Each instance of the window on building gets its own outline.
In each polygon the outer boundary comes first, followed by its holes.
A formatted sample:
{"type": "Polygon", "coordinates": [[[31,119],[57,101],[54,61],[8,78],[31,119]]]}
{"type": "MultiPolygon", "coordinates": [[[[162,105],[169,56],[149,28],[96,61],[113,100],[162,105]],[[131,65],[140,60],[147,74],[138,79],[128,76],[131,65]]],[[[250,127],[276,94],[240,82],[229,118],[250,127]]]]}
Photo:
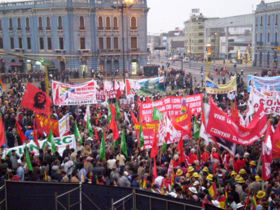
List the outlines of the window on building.
{"type": "Polygon", "coordinates": [[[80,29],[83,30],[85,29],[84,18],[83,16],[80,16],[80,29]]]}
{"type": "Polygon", "coordinates": [[[106,29],[110,29],[110,17],[106,17],[106,29]]]}
{"type": "Polygon", "coordinates": [[[64,48],[64,41],[63,37],[59,37],[59,49],[63,50],[64,48]]]}
{"type": "Polygon", "coordinates": [[[39,45],[40,49],[40,50],[44,50],[44,39],[45,38],[41,37],[39,39],[39,43],[40,47],[39,45]]]}
{"type": "Polygon", "coordinates": [[[63,25],[62,18],[60,15],[58,18],[58,29],[61,30],[63,29],[63,25]]]}
{"type": "Polygon", "coordinates": [[[202,33],[197,34],[200,36],[201,36],[205,35],[202,33]]]}
{"type": "MultiPolygon", "coordinates": [[[[203,43],[203,40],[199,40],[198,43],[203,43]]],[[[215,40],[214,39],[214,41],[215,41],[215,40]]]]}
{"type": "Polygon", "coordinates": [[[18,28],[18,30],[21,30],[21,19],[19,18],[17,18],[18,28]]]}
{"type": "Polygon", "coordinates": [[[270,15],[268,15],[268,25],[270,25],[270,19],[271,19],[270,15]]]}
{"type": "Polygon", "coordinates": [[[22,38],[20,36],[18,39],[19,49],[22,49],[23,47],[22,38]]]}
{"type": "Polygon", "coordinates": [[[262,42],[263,41],[262,34],[261,32],[260,34],[260,42],[262,42]]]}
{"type": "Polygon", "coordinates": [[[118,18],[116,17],[115,16],[113,20],[114,28],[115,29],[119,28],[118,27],[118,18]]]}
{"type": "Polygon", "coordinates": [[[52,38],[50,37],[47,38],[48,50],[52,50],[52,38]]]}
{"type": "Polygon", "coordinates": [[[80,49],[86,49],[85,44],[85,39],[86,38],[82,37],[80,39],[80,49]]]}
{"type": "Polygon", "coordinates": [[[26,20],[26,30],[29,31],[30,29],[30,22],[28,17],[24,20],[26,20]]]}
{"type": "Polygon", "coordinates": [[[106,45],[107,49],[111,49],[111,39],[112,38],[108,37],[106,39],[106,45]]]}
{"type": "Polygon", "coordinates": [[[276,13],[275,20],[275,25],[278,25],[278,15],[276,13]]]}
{"type": "Polygon", "coordinates": [[[263,26],[263,16],[261,16],[260,22],[260,26],[263,26]]]}
{"type": "Polygon", "coordinates": [[[104,49],[103,40],[103,38],[101,36],[99,39],[99,49],[102,50],[104,49]]]}
{"type": "Polygon", "coordinates": [[[137,49],[137,37],[131,37],[131,49],[137,49]]]}
{"type": "Polygon", "coordinates": [[[131,17],[131,27],[130,25],[131,29],[136,29],[137,27],[137,22],[136,17],[131,17]]]}
{"type": "Polygon", "coordinates": [[[51,29],[51,26],[50,17],[47,17],[46,20],[46,25],[47,23],[46,29],[49,30],[51,29]]]}
{"type": "Polygon", "coordinates": [[[114,37],[114,49],[118,49],[118,37],[114,37]]]}
{"type": "Polygon", "coordinates": [[[0,31],[2,31],[2,20],[0,20],[0,31]]]}
{"type": "Polygon", "coordinates": [[[9,30],[13,30],[13,22],[12,18],[9,18],[9,30]]]}
{"type": "Polygon", "coordinates": [[[43,26],[42,17],[39,17],[38,22],[39,26],[39,30],[42,30],[43,28],[43,26]]]}
{"type": "Polygon", "coordinates": [[[270,32],[268,32],[267,35],[267,42],[270,42],[270,32]]]}
{"type": "Polygon", "coordinates": [[[98,18],[98,25],[99,29],[103,29],[103,20],[101,16],[98,18]]]}
{"type": "Polygon", "coordinates": [[[10,48],[13,49],[14,49],[14,38],[12,37],[10,37],[10,48]]]}
{"type": "Polygon", "coordinates": [[[27,37],[27,49],[29,49],[30,51],[31,47],[31,38],[29,37],[27,37]]]}
{"type": "Polygon", "coordinates": [[[278,32],[275,32],[275,41],[277,44],[278,40],[278,32]]]}
{"type": "Polygon", "coordinates": [[[3,49],[4,48],[3,43],[3,39],[4,38],[0,37],[0,49],[3,49]]]}

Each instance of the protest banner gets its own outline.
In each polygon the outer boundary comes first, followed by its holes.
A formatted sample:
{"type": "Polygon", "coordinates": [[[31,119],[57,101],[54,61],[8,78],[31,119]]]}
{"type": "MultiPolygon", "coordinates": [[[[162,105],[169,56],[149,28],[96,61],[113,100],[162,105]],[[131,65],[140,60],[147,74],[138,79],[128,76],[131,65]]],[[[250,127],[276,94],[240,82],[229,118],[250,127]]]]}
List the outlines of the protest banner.
{"type": "Polygon", "coordinates": [[[280,91],[280,76],[270,77],[260,77],[256,76],[248,75],[248,91],[250,92],[252,87],[256,88],[259,91],[263,90],[268,91],[280,91]]]}
{"type": "Polygon", "coordinates": [[[41,136],[49,134],[52,129],[54,135],[57,136],[59,136],[58,120],[50,119],[49,118],[39,114],[35,113],[36,125],[37,130],[39,135],[41,135],[41,136]]]}
{"type": "MultiPolygon", "coordinates": [[[[70,136],[66,136],[54,138],[54,142],[57,148],[58,153],[61,155],[62,155],[67,145],[75,150],[76,150],[76,141],[74,135],[68,135],[70,136]]],[[[45,148],[45,145],[48,145],[49,148],[51,148],[51,143],[46,140],[48,139],[46,139],[42,141],[39,141],[39,147],[32,141],[26,145],[28,148],[30,152],[34,152],[35,155],[39,155],[39,150],[45,148]]],[[[3,154],[2,158],[4,158],[7,154],[11,154],[12,150],[15,150],[17,155],[20,157],[24,154],[24,151],[25,145],[21,145],[21,146],[14,147],[6,149],[5,148],[3,154]]]]}
{"type": "Polygon", "coordinates": [[[55,81],[52,81],[52,93],[54,104],[58,106],[79,105],[89,104],[93,104],[97,103],[96,97],[97,91],[97,86],[98,88],[96,81],[92,80],[87,82],[79,84],[71,85],[73,84],[67,84],[55,81]]]}
{"type": "Polygon", "coordinates": [[[248,127],[251,129],[246,130],[240,129],[238,125],[224,112],[214,103],[212,97],[210,100],[210,110],[208,122],[206,131],[210,134],[217,137],[230,141],[237,144],[244,145],[251,145],[260,139],[260,138],[265,132],[267,128],[267,118],[263,109],[263,106],[261,106],[251,122],[248,127]]]}
{"type": "Polygon", "coordinates": [[[256,111],[260,106],[262,104],[263,104],[265,113],[268,114],[280,115],[280,92],[274,91],[259,91],[255,88],[251,88],[250,95],[248,103],[251,109],[256,111]]]}
{"type": "Polygon", "coordinates": [[[63,118],[59,120],[59,136],[62,136],[66,133],[70,131],[70,127],[69,122],[70,121],[69,118],[69,113],[67,113],[63,118]]]}
{"type": "Polygon", "coordinates": [[[237,89],[237,79],[235,75],[228,83],[224,84],[217,84],[208,77],[206,75],[206,85],[205,83],[206,88],[206,92],[209,94],[224,94],[234,91],[238,90],[237,89]]]}
{"type": "Polygon", "coordinates": [[[172,118],[173,116],[177,116],[181,114],[181,110],[183,99],[185,98],[186,105],[190,110],[191,114],[200,113],[201,113],[201,105],[203,101],[203,94],[199,94],[195,95],[192,95],[184,97],[174,96],[167,97],[157,101],[142,103],[139,109],[140,117],[145,122],[151,122],[153,121],[152,117],[153,113],[153,109],[156,108],[162,113],[166,113],[168,117],[172,118]]]}
{"type": "Polygon", "coordinates": [[[116,89],[118,90],[113,89],[115,90],[108,90],[110,91],[103,90],[97,91],[96,95],[96,99],[99,101],[105,101],[107,99],[113,99],[120,98],[124,96],[124,90],[116,89]]]}

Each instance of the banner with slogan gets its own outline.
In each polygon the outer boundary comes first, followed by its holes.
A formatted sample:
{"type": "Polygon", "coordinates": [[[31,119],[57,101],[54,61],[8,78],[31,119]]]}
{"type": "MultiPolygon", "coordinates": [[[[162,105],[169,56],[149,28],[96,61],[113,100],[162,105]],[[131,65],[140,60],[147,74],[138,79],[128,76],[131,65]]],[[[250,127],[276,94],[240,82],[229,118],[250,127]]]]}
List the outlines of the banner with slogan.
{"type": "Polygon", "coordinates": [[[270,77],[260,77],[256,76],[248,75],[248,92],[250,92],[252,87],[256,88],[259,91],[263,90],[268,91],[280,91],[280,76],[270,77]]]}
{"type": "Polygon", "coordinates": [[[58,120],[50,119],[49,118],[39,114],[35,113],[36,125],[37,131],[38,129],[38,134],[42,136],[45,135],[49,134],[52,128],[54,136],[59,136],[58,120]]]}
{"type": "MultiPolygon", "coordinates": [[[[144,139],[144,148],[142,149],[148,149],[152,148],[153,141],[155,137],[155,135],[158,135],[159,123],[157,122],[153,123],[144,123],[142,124],[144,139]]],[[[137,125],[134,125],[137,135],[138,136],[139,136],[140,124],[135,124],[137,125]]]]}
{"type": "Polygon", "coordinates": [[[89,104],[93,104],[97,103],[96,97],[98,84],[93,80],[87,82],[79,84],[71,85],[73,84],[67,84],[55,81],[52,81],[52,93],[54,104],[58,106],[79,105],[89,104]]]}
{"type": "MultiPolygon", "coordinates": [[[[140,119],[143,119],[144,122],[152,122],[153,108],[157,108],[160,112],[168,114],[166,115],[171,118],[171,117],[176,116],[181,114],[182,100],[183,102],[184,97],[174,96],[170,96],[157,101],[142,103],[139,110],[140,114],[140,119]]],[[[203,94],[199,94],[195,95],[185,96],[186,105],[190,110],[192,114],[199,113],[201,113],[201,106],[203,102],[203,94]]]]}
{"type": "Polygon", "coordinates": [[[261,104],[263,104],[265,113],[268,114],[280,115],[280,92],[272,91],[259,91],[255,88],[251,88],[250,95],[248,103],[251,109],[257,111],[261,104]]]}
{"type": "Polygon", "coordinates": [[[261,136],[265,134],[267,127],[267,118],[263,109],[262,105],[255,115],[252,121],[248,126],[248,130],[240,129],[238,125],[224,112],[214,103],[212,97],[210,100],[210,110],[208,122],[206,131],[213,136],[221,138],[232,142],[237,144],[244,145],[251,145],[260,139],[261,136]]]}
{"type": "MultiPolygon", "coordinates": [[[[76,150],[76,141],[74,135],[71,135],[67,136],[54,138],[54,141],[57,148],[58,153],[62,156],[63,155],[63,151],[65,150],[67,145],[75,150],[76,150]]],[[[49,148],[51,148],[51,143],[46,140],[48,139],[46,139],[42,141],[38,141],[40,147],[36,147],[38,146],[32,141],[26,145],[29,149],[30,152],[34,152],[36,154],[34,155],[39,155],[39,150],[45,148],[45,145],[48,145],[49,148]]],[[[4,149],[3,156],[2,155],[3,159],[7,154],[11,154],[12,150],[15,150],[16,152],[19,156],[20,158],[24,153],[25,144],[20,146],[14,147],[6,149],[4,149]]]]}
{"type": "Polygon", "coordinates": [[[129,83],[131,89],[140,94],[151,94],[164,91],[165,90],[164,81],[164,77],[158,77],[154,78],[145,79],[135,80],[129,79],[128,78],[127,83],[129,83]]]}
{"type": "Polygon", "coordinates": [[[113,89],[115,90],[111,90],[107,91],[103,90],[97,91],[96,95],[96,99],[99,101],[105,101],[107,99],[114,99],[123,97],[125,92],[124,90],[116,89],[118,90],[113,89]]]}
{"type": "Polygon", "coordinates": [[[66,133],[70,131],[70,127],[69,122],[70,121],[69,118],[69,113],[67,113],[63,118],[59,120],[59,136],[62,136],[66,133]]]}
{"type": "Polygon", "coordinates": [[[238,90],[237,89],[237,79],[235,75],[228,83],[224,84],[217,84],[208,77],[206,75],[206,92],[209,94],[225,94],[234,91],[238,90]]]}

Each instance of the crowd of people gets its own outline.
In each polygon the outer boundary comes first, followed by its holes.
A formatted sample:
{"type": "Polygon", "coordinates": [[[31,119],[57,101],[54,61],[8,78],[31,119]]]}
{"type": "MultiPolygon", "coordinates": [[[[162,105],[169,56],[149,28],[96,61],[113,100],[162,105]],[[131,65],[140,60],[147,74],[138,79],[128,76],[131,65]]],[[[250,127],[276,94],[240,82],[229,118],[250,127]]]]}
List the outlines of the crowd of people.
{"type": "MultiPolygon", "coordinates": [[[[5,84],[6,89],[1,98],[0,104],[6,132],[6,145],[1,147],[0,173],[0,179],[27,181],[64,182],[81,182],[90,184],[107,185],[137,188],[178,198],[210,204],[225,209],[255,209],[260,210],[264,209],[275,210],[280,208],[280,184],[279,161],[275,159],[272,165],[271,179],[267,181],[262,180],[260,155],[262,150],[260,142],[250,146],[237,145],[236,154],[232,155],[227,151],[213,143],[206,145],[203,139],[199,138],[198,140],[193,137],[184,141],[185,161],[180,162],[177,144],[170,144],[165,151],[160,147],[160,153],[155,160],[150,158],[150,150],[144,150],[139,147],[139,139],[134,128],[131,111],[138,117],[138,97],[144,103],[145,97],[135,95],[135,103],[125,107],[121,107],[121,118],[117,122],[120,138],[124,132],[127,148],[127,154],[123,153],[119,144],[114,146],[113,133],[109,128],[108,117],[108,107],[105,103],[90,106],[90,121],[95,133],[94,138],[90,137],[84,118],[87,106],[72,106],[52,107],[52,118],[58,120],[68,112],[70,116],[70,133],[74,134],[75,123],[77,123],[83,142],[77,141],[77,150],[67,147],[62,154],[57,152],[53,154],[50,147],[41,148],[38,156],[30,152],[33,171],[29,170],[25,154],[21,157],[14,151],[8,155],[2,155],[6,146],[10,148],[21,144],[16,125],[16,118],[18,119],[25,133],[29,133],[32,142],[32,131],[35,113],[20,106],[25,87],[21,78],[5,84]],[[101,138],[104,134],[106,145],[106,158],[102,159],[100,155],[101,138]],[[154,160],[156,163],[157,177],[153,176],[154,160]]],[[[157,100],[171,94],[178,96],[205,93],[202,83],[197,83],[191,73],[169,71],[166,75],[166,87],[172,87],[171,90],[181,89],[171,93],[164,93],[150,96],[151,100],[157,100]]],[[[235,98],[238,103],[238,107],[241,113],[245,112],[249,95],[246,88],[242,75],[238,75],[238,90],[235,98]]],[[[214,98],[218,105],[226,111],[230,109],[230,101],[226,95],[219,95],[214,98]]],[[[274,116],[272,124],[276,126],[279,118],[274,116]]],[[[40,140],[44,139],[48,136],[41,136],[40,140]]],[[[199,114],[196,119],[201,119],[199,114]]]]}

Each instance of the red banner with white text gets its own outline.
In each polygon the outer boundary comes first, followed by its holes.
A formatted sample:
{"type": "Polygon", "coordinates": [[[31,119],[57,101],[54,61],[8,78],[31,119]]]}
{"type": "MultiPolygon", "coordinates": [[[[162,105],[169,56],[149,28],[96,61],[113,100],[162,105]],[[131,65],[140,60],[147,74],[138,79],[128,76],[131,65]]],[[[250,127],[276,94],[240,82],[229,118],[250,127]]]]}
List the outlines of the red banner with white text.
{"type": "Polygon", "coordinates": [[[264,110],[262,105],[255,115],[252,122],[255,126],[249,125],[248,130],[242,129],[224,112],[214,103],[212,97],[210,100],[210,111],[208,123],[207,128],[207,133],[217,137],[222,138],[237,144],[246,145],[251,145],[257,141],[266,132],[267,126],[267,119],[264,110]]]}

